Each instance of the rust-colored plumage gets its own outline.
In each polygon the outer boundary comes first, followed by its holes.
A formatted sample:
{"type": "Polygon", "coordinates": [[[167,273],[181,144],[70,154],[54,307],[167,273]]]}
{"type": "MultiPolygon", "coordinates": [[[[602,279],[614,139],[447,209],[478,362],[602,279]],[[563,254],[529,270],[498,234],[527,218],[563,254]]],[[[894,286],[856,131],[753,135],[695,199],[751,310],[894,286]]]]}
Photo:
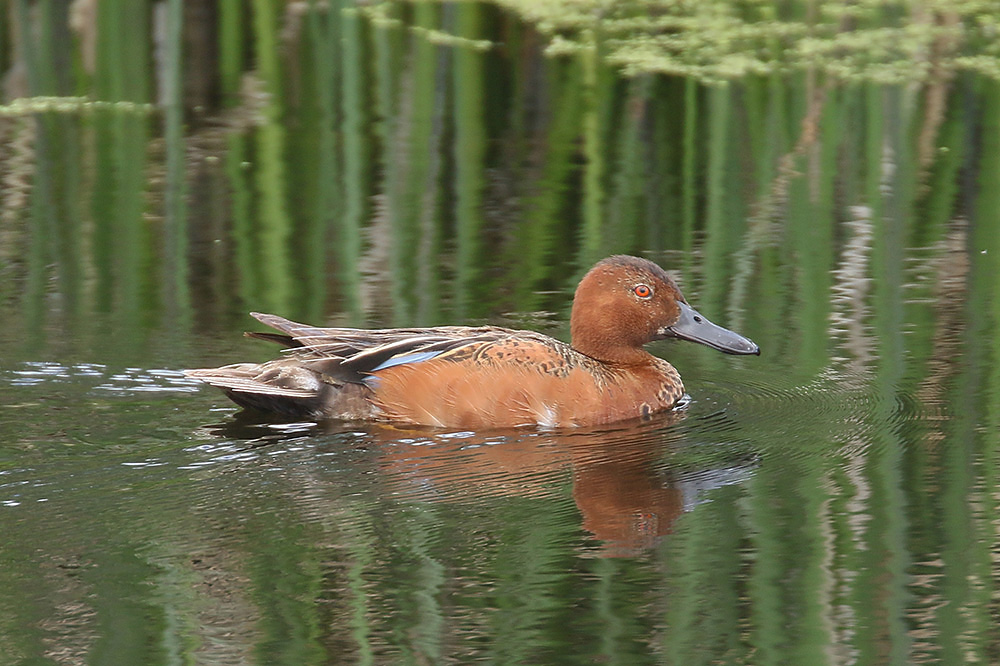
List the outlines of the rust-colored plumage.
{"type": "Polygon", "coordinates": [[[673,336],[696,341],[732,354],[759,354],[753,342],[708,321],[687,304],[673,280],[657,264],[635,257],[613,256],[597,264],[582,280],[576,291],[571,318],[571,346],[536,332],[490,327],[449,327],[369,330],[309,327],[272,315],[252,315],[281,333],[250,333],[288,346],[284,357],[262,364],[242,364],[188,371],[189,375],[223,389],[238,405],[297,417],[377,420],[452,428],[516,427],[521,426],[563,427],[593,425],[646,415],[672,407],[684,393],[680,376],[670,364],[646,352],[644,343],[673,336]]]}

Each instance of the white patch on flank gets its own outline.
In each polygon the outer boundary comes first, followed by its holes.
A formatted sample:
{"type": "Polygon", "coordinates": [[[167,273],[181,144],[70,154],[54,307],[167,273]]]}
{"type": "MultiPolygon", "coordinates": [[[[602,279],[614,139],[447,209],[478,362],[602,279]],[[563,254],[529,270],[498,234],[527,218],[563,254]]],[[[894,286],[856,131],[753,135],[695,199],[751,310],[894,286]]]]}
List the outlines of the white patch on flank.
{"type": "Polygon", "coordinates": [[[538,426],[548,428],[556,427],[557,423],[557,415],[555,409],[548,405],[542,403],[539,410],[536,413],[536,421],[538,426]]]}
{"type": "Polygon", "coordinates": [[[424,411],[427,418],[425,425],[429,425],[435,427],[440,427],[442,428],[446,426],[443,421],[437,417],[437,415],[429,411],[424,411]]]}

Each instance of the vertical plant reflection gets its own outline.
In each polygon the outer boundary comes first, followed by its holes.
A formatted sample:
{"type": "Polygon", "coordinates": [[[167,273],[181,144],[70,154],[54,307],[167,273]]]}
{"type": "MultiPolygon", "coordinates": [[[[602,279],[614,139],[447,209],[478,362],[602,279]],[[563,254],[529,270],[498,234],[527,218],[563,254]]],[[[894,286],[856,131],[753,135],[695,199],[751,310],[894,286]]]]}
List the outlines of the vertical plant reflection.
{"type": "MultiPolygon", "coordinates": [[[[360,324],[363,320],[362,283],[360,271],[362,254],[362,233],[370,208],[367,194],[371,188],[368,165],[372,152],[368,107],[372,100],[366,83],[370,70],[368,66],[369,50],[366,34],[366,25],[357,12],[343,12],[341,23],[343,51],[342,112],[341,134],[343,143],[344,178],[341,190],[343,200],[342,215],[337,224],[337,267],[343,298],[343,308],[352,324],[360,324]]],[[[331,2],[331,12],[337,6],[331,2]]]]}
{"type": "MultiPolygon", "coordinates": [[[[184,2],[15,0],[0,16],[0,62],[5,83],[0,114],[0,344],[15,338],[25,364],[3,347],[0,469],[5,533],[3,587],[39,592],[31,604],[3,606],[0,646],[22,661],[43,661],[78,628],[77,661],[196,662],[213,638],[198,613],[218,599],[186,548],[199,540],[249,563],[228,581],[244,633],[230,631],[236,661],[327,663],[347,655],[359,663],[464,661],[657,663],[992,662],[1000,654],[995,631],[1000,468],[1000,87],[989,72],[949,72],[903,85],[835,76],[821,64],[723,79],[619,70],[605,26],[620,11],[639,23],[649,12],[617,7],[554,34],[536,31],[494,4],[227,1],[206,5],[214,43],[203,69],[218,77],[219,104],[195,108],[186,94],[184,2]],[[351,428],[323,451],[320,428],[287,438],[198,429],[202,406],[173,369],[140,386],[164,401],[154,404],[110,365],[185,368],[193,356],[223,354],[201,323],[219,321],[227,337],[250,309],[273,311],[323,325],[506,324],[507,315],[564,328],[576,278],[594,261],[616,251],[645,254],[680,272],[686,294],[707,316],[757,339],[764,353],[754,367],[706,348],[650,345],[680,368],[693,400],[674,423],[567,435],[568,440],[606,443],[616,464],[638,459],[615,436],[648,437],[641,480],[671,503],[615,505],[611,489],[640,486],[614,464],[591,494],[580,462],[543,465],[558,447],[550,432],[485,439],[351,428]],[[157,500],[177,487],[215,493],[213,516],[239,477],[245,493],[278,507],[224,505],[238,529],[199,520],[138,539],[120,514],[146,525],[151,514],[106,497],[140,497],[164,516],[157,500]],[[70,500],[51,513],[21,497],[48,487],[34,470],[64,467],[71,488],[83,458],[101,459],[91,477],[116,520],[113,539],[70,500]],[[95,565],[41,558],[29,548],[37,520],[43,537],[95,565]],[[326,474],[342,492],[320,508],[300,484],[326,474]],[[688,486],[666,482],[691,459],[709,459],[688,486]],[[395,455],[405,484],[367,460],[395,455]],[[174,439],[150,455],[135,442],[166,432],[174,439]],[[198,415],[161,427],[178,404],[196,404],[198,415]],[[120,417],[121,439],[92,434],[120,417]],[[152,404],[157,423],[127,420],[152,404]],[[735,470],[739,480],[711,487],[712,476],[735,470]],[[103,459],[114,447],[130,454],[121,464],[103,459]],[[122,481],[115,466],[146,474],[122,481]],[[437,454],[440,475],[420,465],[437,454]]],[[[935,4],[918,29],[951,35],[955,18],[935,4]]],[[[868,15],[836,27],[844,40],[882,19],[868,15]]],[[[817,8],[791,4],[776,11],[812,16],[817,8]]]]}
{"type": "Polygon", "coordinates": [[[272,312],[288,312],[291,306],[291,281],[289,257],[290,221],[285,207],[287,194],[285,172],[286,154],[285,129],[283,124],[282,79],[278,40],[281,25],[278,19],[279,7],[265,0],[253,0],[253,29],[260,79],[267,97],[261,112],[265,122],[255,130],[254,178],[256,205],[255,233],[246,240],[252,242],[254,262],[245,266],[254,274],[257,290],[253,295],[260,308],[272,312]]]}
{"type": "MultiPolygon", "coordinates": [[[[483,196],[486,141],[484,99],[484,54],[468,46],[454,49],[454,87],[453,91],[455,134],[455,224],[456,229],[455,270],[455,314],[460,320],[487,314],[487,296],[482,278],[486,257],[483,251],[484,240],[483,196]]],[[[471,3],[463,3],[455,8],[456,34],[471,41],[480,38],[484,7],[471,3]]]]}
{"type": "Polygon", "coordinates": [[[164,210],[166,231],[165,266],[163,284],[164,304],[168,322],[178,331],[188,331],[192,318],[188,263],[188,228],[185,177],[185,142],[183,134],[183,68],[182,45],[183,9],[182,0],[169,0],[166,8],[164,58],[162,75],[164,83],[163,99],[165,120],[164,137],[166,145],[166,188],[164,210]]]}
{"type": "MultiPolygon", "coordinates": [[[[98,308],[112,314],[113,325],[122,346],[132,354],[142,342],[135,335],[152,323],[149,318],[155,307],[155,300],[150,298],[152,287],[152,251],[150,235],[144,220],[149,127],[147,119],[141,115],[99,110],[92,115],[95,137],[95,181],[91,204],[95,227],[94,239],[98,308]]],[[[141,36],[149,30],[148,15],[142,3],[114,0],[99,5],[97,15],[98,44],[94,88],[101,99],[116,101],[145,102],[150,99],[150,76],[148,44],[141,36]]]]}

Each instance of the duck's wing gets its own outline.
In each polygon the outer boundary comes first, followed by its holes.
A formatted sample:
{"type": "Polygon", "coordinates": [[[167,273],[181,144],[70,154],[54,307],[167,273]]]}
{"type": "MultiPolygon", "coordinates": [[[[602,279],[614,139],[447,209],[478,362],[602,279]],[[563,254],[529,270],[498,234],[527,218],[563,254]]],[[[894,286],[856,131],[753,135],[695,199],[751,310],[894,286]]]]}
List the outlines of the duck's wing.
{"type": "Polygon", "coordinates": [[[251,333],[252,337],[282,344],[286,349],[281,357],[261,364],[243,363],[214,368],[186,370],[185,374],[219,388],[240,405],[294,416],[350,418],[371,418],[373,408],[369,400],[376,373],[387,368],[423,362],[462,349],[499,339],[513,331],[492,327],[444,327],[425,329],[391,329],[369,330],[346,328],[323,328],[305,325],[273,315],[253,313],[254,317],[280,333],[251,333]]]}
{"type": "MultiPolygon", "coordinates": [[[[259,321],[275,329],[281,333],[248,333],[252,337],[278,343],[286,347],[284,357],[260,366],[269,370],[276,366],[304,368],[326,383],[363,383],[374,373],[393,366],[424,361],[472,345],[495,341],[511,335],[514,331],[496,327],[451,327],[379,329],[323,328],[298,323],[276,315],[250,313],[259,321]]],[[[215,369],[189,371],[190,375],[217,386],[236,389],[235,383],[245,390],[249,363],[215,369]],[[229,369],[239,367],[239,378],[232,377],[229,369]]],[[[268,380],[273,381],[273,375],[268,374],[268,380]]]]}
{"type": "MultiPolygon", "coordinates": [[[[436,394],[469,384],[469,394],[475,384],[491,377],[479,389],[493,381],[520,381],[534,373],[557,375],[568,368],[566,357],[571,351],[566,345],[541,334],[494,327],[450,327],[370,330],[346,328],[322,328],[300,324],[274,315],[254,314],[255,318],[279,332],[253,335],[286,346],[281,357],[262,364],[246,363],[208,369],[189,370],[186,374],[224,390],[234,401],[245,406],[292,415],[343,418],[376,418],[380,415],[405,411],[393,407],[392,396],[408,387],[405,377],[412,373],[422,376],[424,399],[433,401],[436,394]]],[[[417,416],[405,417],[415,423],[443,423],[443,419],[417,416]]],[[[417,400],[409,394],[404,402],[417,400]]]]}

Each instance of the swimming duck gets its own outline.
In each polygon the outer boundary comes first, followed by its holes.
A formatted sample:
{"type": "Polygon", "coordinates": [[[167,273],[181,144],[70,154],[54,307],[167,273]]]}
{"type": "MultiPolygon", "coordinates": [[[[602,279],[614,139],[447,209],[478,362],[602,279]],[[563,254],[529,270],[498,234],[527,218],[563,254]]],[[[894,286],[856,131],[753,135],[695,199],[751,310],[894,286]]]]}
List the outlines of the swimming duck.
{"type": "Polygon", "coordinates": [[[657,264],[641,258],[616,254],[599,262],[583,277],[576,290],[571,313],[571,341],[570,345],[536,332],[488,326],[480,327],[453,326],[372,330],[312,327],[269,314],[251,313],[254,318],[281,333],[251,332],[246,335],[275,342],[287,347],[283,357],[260,364],[242,363],[211,369],[188,370],[185,374],[222,389],[238,405],[297,418],[387,421],[402,424],[467,429],[528,426],[551,428],[597,425],[643,416],[674,407],[685,391],[679,374],[671,364],[647,352],[642,346],[654,340],[676,338],[697,342],[729,354],[759,354],[759,347],[749,339],[710,322],[689,305],[671,277],[657,264]]]}

